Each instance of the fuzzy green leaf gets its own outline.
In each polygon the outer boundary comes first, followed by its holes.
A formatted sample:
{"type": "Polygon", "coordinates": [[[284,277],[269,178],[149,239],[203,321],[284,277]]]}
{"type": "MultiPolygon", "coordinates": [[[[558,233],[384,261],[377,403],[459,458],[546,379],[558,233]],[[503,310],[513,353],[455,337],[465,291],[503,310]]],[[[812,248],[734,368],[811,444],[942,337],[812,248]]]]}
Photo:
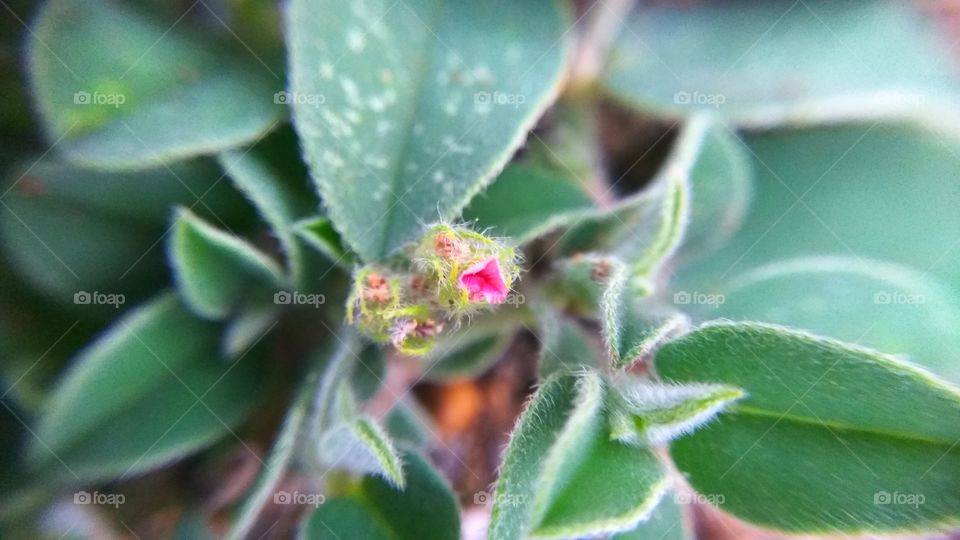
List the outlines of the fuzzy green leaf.
{"type": "Polygon", "coordinates": [[[585,331],[573,320],[564,316],[548,304],[537,306],[538,319],[540,330],[539,334],[540,348],[538,363],[538,374],[541,379],[558,372],[580,372],[584,367],[599,368],[603,365],[595,346],[585,331]]]}
{"type": "Polygon", "coordinates": [[[253,304],[245,307],[238,315],[226,324],[221,339],[221,351],[226,358],[235,358],[247,352],[264,338],[278,322],[279,311],[276,305],[253,304]]]}
{"type": "Polygon", "coordinates": [[[476,228],[483,230],[489,229],[491,234],[509,238],[513,243],[522,244],[561,227],[573,224],[580,218],[595,211],[595,206],[588,194],[575,184],[544,168],[530,165],[509,165],[485,192],[474,198],[470,205],[464,212],[464,220],[476,222],[476,228]]]}
{"type": "Polygon", "coordinates": [[[343,540],[349,538],[380,539],[384,540],[428,538],[442,540],[456,540],[460,534],[459,508],[451,490],[444,480],[422,456],[412,451],[407,451],[402,454],[409,483],[402,492],[381,478],[366,476],[353,493],[329,500],[308,516],[301,528],[299,538],[313,540],[343,540]]]}
{"type": "Polygon", "coordinates": [[[630,15],[614,47],[602,79],[604,87],[617,98],[646,111],[679,118],[704,110],[739,124],[757,126],[830,121],[855,118],[934,114],[957,97],[957,79],[938,66],[950,45],[938,37],[938,30],[911,3],[883,0],[848,5],[825,0],[756,2],[741,0],[732,4],[664,5],[639,7],[630,15]],[[889,28],[888,32],[878,33],[875,28],[889,28]]]}
{"type": "Polygon", "coordinates": [[[623,264],[611,258],[606,263],[609,270],[600,304],[603,338],[615,369],[626,369],[641,360],[649,357],[657,347],[672,335],[688,325],[686,317],[679,313],[664,313],[649,307],[645,309],[641,304],[637,294],[631,287],[627,270],[623,264]]]}
{"type": "Polygon", "coordinates": [[[617,383],[609,392],[611,436],[625,443],[658,446],[698,429],[712,419],[729,405],[743,396],[743,391],[739,388],[723,385],[700,384],[666,385],[630,377],[617,383]]]}
{"type": "Polygon", "coordinates": [[[286,20],[294,119],[316,184],[333,221],[347,243],[366,261],[379,261],[423,233],[425,223],[456,218],[477,192],[487,185],[524,139],[527,132],[556,94],[568,53],[566,32],[569,17],[561,3],[550,0],[523,2],[479,2],[453,5],[442,0],[425,0],[397,5],[385,0],[354,4],[330,1],[293,0],[288,8],[286,20]]]}
{"type": "Polygon", "coordinates": [[[581,376],[560,375],[549,378],[538,391],[516,426],[502,466],[495,497],[489,537],[499,539],[535,537],[554,538],[587,536],[632,529],[653,509],[668,484],[664,468],[648,449],[624,445],[611,439],[605,426],[604,385],[598,375],[588,372],[581,376]]]}
{"type": "Polygon", "coordinates": [[[284,285],[283,271],[273,260],[243,240],[218,229],[203,221],[186,209],[180,208],[176,214],[169,250],[169,256],[180,292],[186,302],[199,314],[207,318],[218,319],[228,316],[249,293],[251,285],[278,288],[284,285]]]}
{"type": "Polygon", "coordinates": [[[423,377],[427,380],[442,381],[452,379],[478,377],[486,371],[499,359],[510,344],[512,333],[492,318],[486,318],[449,334],[440,339],[429,355],[423,377]]]}
{"type": "Polygon", "coordinates": [[[125,316],[79,355],[55,390],[37,429],[29,454],[32,465],[55,471],[58,478],[102,479],[122,477],[152,469],[197,450],[226,433],[243,418],[254,404],[258,378],[255,362],[249,358],[226,368],[218,359],[216,327],[193,317],[173,294],[167,294],[125,316]],[[69,470],[60,471],[61,464],[69,470]]]}
{"type": "Polygon", "coordinates": [[[373,473],[381,476],[393,485],[403,488],[405,480],[402,464],[391,440],[373,420],[359,415],[350,378],[361,359],[359,355],[361,347],[355,335],[349,333],[330,360],[321,379],[315,402],[311,424],[313,432],[316,465],[325,470],[334,467],[357,474],[373,473]]]}
{"type": "Polygon", "coordinates": [[[669,492],[661,500],[648,519],[631,531],[616,534],[611,536],[610,540],[693,540],[695,537],[692,531],[693,526],[684,519],[683,508],[676,500],[676,494],[669,492]]]}
{"type": "Polygon", "coordinates": [[[960,408],[960,391],[913,366],[872,351],[770,325],[725,322],[707,325],[661,347],[655,359],[660,377],[677,383],[708,382],[739,386],[748,394],[708,427],[675,442],[670,450],[675,462],[699,493],[723,496],[723,509],[741,518],[768,527],[798,533],[891,533],[899,531],[948,529],[960,523],[960,408]]]}
{"type": "Polygon", "coordinates": [[[135,9],[102,0],[49,0],[44,4],[27,44],[31,79],[47,138],[59,141],[57,148],[72,159],[89,165],[111,168],[141,168],[201,154],[212,153],[252,141],[278,123],[284,108],[274,103],[274,93],[280,90],[280,79],[261,66],[239,61],[216,51],[217,45],[207,44],[167,21],[156,20],[135,9]]]}

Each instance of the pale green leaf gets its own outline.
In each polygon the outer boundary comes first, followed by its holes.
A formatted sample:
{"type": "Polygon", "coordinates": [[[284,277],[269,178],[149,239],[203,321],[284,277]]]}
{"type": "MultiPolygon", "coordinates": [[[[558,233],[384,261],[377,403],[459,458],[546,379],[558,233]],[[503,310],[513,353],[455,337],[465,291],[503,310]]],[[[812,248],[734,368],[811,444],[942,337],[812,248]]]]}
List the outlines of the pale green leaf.
{"type": "Polygon", "coordinates": [[[227,367],[217,357],[218,340],[216,327],[192,316],[173,294],[166,295],[125,315],[77,357],[53,392],[36,432],[29,454],[33,465],[55,473],[58,478],[102,479],[125,477],[152,469],[197,450],[225,434],[242,419],[254,404],[258,381],[257,364],[252,358],[227,367]]]}
{"type": "Polygon", "coordinates": [[[309,246],[315,249],[342,268],[351,270],[356,262],[355,256],[343,243],[342,239],[328,218],[321,216],[317,216],[302,220],[295,224],[295,233],[309,246]]]}
{"type": "Polygon", "coordinates": [[[283,271],[273,260],[245,241],[205,222],[185,208],[180,208],[176,214],[169,249],[169,256],[180,294],[193,310],[204,317],[216,319],[227,317],[249,295],[251,285],[276,289],[284,286],[283,271]]]}
{"type": "Polygon", "coordinates": [[[203,154],[209,154],[255,140],[278,122],[285,109],[274,102],[274,93],[281,89],[281,79],[252,60],[243,62],[217,51],[218,45],[207,43],[188,33],[172,21],[156,20],[137,9],[101,0],[47,0],[40,12],[27,41],[31,82],[46,135],[67,157],[85,164],[111,168],[140,168],[203,154]]]}
{"type": "Polygon", "coordinates": [[[286,19],[293,115],[314,179],[335,224],[347,243],[366,261],[381,260],[420,235],[426,223],[455,218],[505,164],[557,92],[568,53],[567,37],[568,15],[562,3],[548,0],[461,3],[455,6],[443,0],[421,0],[397,5],[385,0],[356,3],[295,0],[288,6],[286,19]]]}
{"type": "Polygon", "coordinates": [[[663,346],[656,355],[656,369],[664,380],[680,383],[705,382],[735,385],[748,394],[707,427],[673,443],[670,454],[697,491],[723,501],[722,509],[750,522],[795,533],[888,533],[922,530],[946,530],[960,523],[960,412],[960,391],[920,369],[876,352],[770,325],[726,322],[707,325],[663,346]]]}
{"type": "Polygon", "coordinates": [[[597,351],[598,346],[591,342],[591,337],[573,320],[566,317],[548,304],[538,305],[536,310],[538,314],[540,349],[538,363],[538,374],[541,379],[558,372],[579,372],[585,367],[599,368],[604,364],[597,351]]]}
{"type": "Polygon", "coordinates": [[[521,164],[508,166],[488,189],[476,197],[462,215],[465,221],[475,221],[475,227],[480,230],[489,230],[490,234],[508,238],[515,244],[522,244],[559,228],[573,224],[581,218],[595,212],[595,205],[587,193],[580,187],[557,174],[541,167],[521,164]]]}
{"type": "Polygon", "coordinates": [[[705,110],[738,124],[753,126],[774,126],[786,123],[826,122],[855,118],[883,118],[893,116],[923,116],[935,121],[935,116],[957,100],[957,78],[939,66],[950,45],[939,36],[937,27],[916,10],[916,4],[885,0],[849,4],[824,0],[755,2],[741,0],[731,3],[704,3],[693,6],[663,5],[637,7],[627,19],[609,59],[602,80],[603,87],[618,99],[649,112],[677,118],[705,110]]]}

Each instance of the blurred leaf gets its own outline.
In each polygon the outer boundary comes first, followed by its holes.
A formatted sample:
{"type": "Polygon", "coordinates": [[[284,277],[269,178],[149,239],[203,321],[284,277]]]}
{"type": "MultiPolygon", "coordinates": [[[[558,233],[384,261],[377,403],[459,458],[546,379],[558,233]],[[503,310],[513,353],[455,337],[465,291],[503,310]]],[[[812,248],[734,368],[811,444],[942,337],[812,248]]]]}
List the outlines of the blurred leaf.
{"type": "Polygon", "coordinates": [[[509,165],[489,188],[472,200],[463,217],[467,221],[476,221],[476,228],[483,230],[490,229],[491,234],[508,238],[515,244],[523,244],[558,228],[572,224],[595,210],[594,203],[582,188],[541,167],[526,165],[509,165]]]}
{"type": "Polygon", "coordinates": [[[157,284],[166,282],[166,272],[161,249],[155,249],[168,226],[170,207],[178,203],[193,205],[198,212],[220,216],[228,222],[234,222],[243,204],[226,183],[217,184],[217,170],[205,162],[192,162],[131,174],[100,173],[44,159],[20,170],[5,189],[10,189],[0,202],[0,243],[11,266],[26,280],[61,305],[74,303],[73,294],[82,291],[126,295],[128,303],[156,290],[157,284]]]}
{"type": "Polygon", "coordinates": [[[402,396],[397,405],[392,408],[385,419],[385,426],[390,436],[394,438],[398,443],[411,445],[415,447],[427,447],[434,439],[435,430],[430,427],[430,420],[429,413],[423,410],[417,401],[407,396],[402,396]]]}
{"type": "Polygon", "coordinates": [[[428,538],[440,540],[454,540],[460,537],[459,508],[451,490],[441,476],[416,452],[406,451],[403,455],[408,481],[406,488],[401,491],[379,477],[366,476],[353,493],[329,500],[308,516],[301,528],[299,538],[311,540],[361,538],[374,540],[413,539],[428,538]]]}
{"type": "Polygon", "coordinates": [[[614,369],[626,370],[637,362],[650,356],[656,348],[673,334],[683,329],[688,323],[686,316],[681,313],[666,313],[641,304],[641,295],[631,284],[626,266],[617,260],[609,257],[605,262],[608,275],[604,277],[604,289],[600,304],[600,312],[604,341],[614,369]]]}
{"type": "Polygon", "coordinates": [[[596,373],[586,372],[582,376],[560,375],[547,379],[523,413],[514,431],[503,462],[495,496],[489,537],[499,539],[537,537],[550,538],[590,536],[631,529],[651,512],[669,483],[664,469],[650,449],[633,447],[611,440],[605,427],[604,384],[596,373]]]}
{"type": "Polygon", "coordinates": [[[739,320],[756,320],[806,329],[815,333],[865,345],[890,353],[906,356],[956,382],[960,382],[960,335],[955,330],[960,327],[960,306],[951,291],[939,284],[935,278],[895,264],[842,256],[800,258],[773,262],[740,275],[722,292],[724,301],[713,308],[701,310],[701,315],[739,320]]]}
{"type": "Polygon", "coordinates": [[[279,310],[275,305],[253,304],[244,307],[225,327],[221,339],[221,350],[224,357],[229,358],[235,358],[247,352],[264,338],[267,333],[278,323],[279,310]]]}
{"type": "Polygon", "coordinates": [[[344,269],[351,270],[356,262],[355,255],[344,245],[340,234],[336,231],[328,218],[321,216],[317,216],[299,221],[295,226],[295,231],[306,244],[317,250],[330,260],[344,269]]]}
{"type": "Polygon", "coordinates": [[[540,350],[538,362],[538,375],[541,379],[558,372],[579,372],[585,367],[600,368],[603,364],[596,349],[585,332],[577,323],[556,310],[548,304],[537,306],[540,334],[540,350]]]}
{"type": "Polygon", "coordinates": [[[478,377],[488,370],[500,359],[510,343],[513,333],[513,327],[507,327],[492,318],[488,318],[481,321],[476,321],[442,337],[428,356],[423,376],[426,380],[441,381],[478,377]]]}
{"type": "Polygon", "coordinates": [[[675,462],[699,493],[724,497],[722,509],[750,522],[793,533],[871,533],[946,529],[960,522],[960,420],[960,391],[910,365],[873,351],[768,325],[724,322],[707,325],[663,346],[656,355],[657,371],[665,380],[678,383],[707,382],[734,385],[744,389],[748,395],[708,427],[675,442],[670,450],[675,462]]]}
{"type": "Polygon", "coordinates": [[[219,156],[219,162],[236,186],[257,209],[263,220],[267,223],[286,257],[287,274],[293,283],[299,283],[305,270],[301,252],[301,246],[294,234],[293,223],[297,220],[315,213],[319,204],[307,185],[306,172],[297,167],[290,167],[290,163],[298,164],[297,143],[292,134],[288,138],[286,131],[282,131],[260,143],[256,148],[225,152],[219,156]]]}
{"type": "Polygon", "coordinates": [[[380,389],[386,376],[387,358],[382,348],[378,344],[367,343],[359,353],[359,357],[353,365],[350,380],[353,389],[360,401],[372,398],[380,389]]]}
{"type": "Polygon", "coordinates": [[[455,9],[437,0],[430,0],[398,6],[384,0],[358,4],[294,0],[287,11],[286,21],[294,118],[316,183],[334,223],[348,244],[366,261],[381,260],[422,233],[425,222],[454,218],[503,166],[557,92],[568,53],[566,36],[568,15],[561,3],[550,0],[459,3],[455,9]]]}
{"type": "Polygon", "coordinates": [[[48,0],[39,14],[28,44],[32,85],[47,136],[70,159],[89,165],[110,168],[140,168],[203,154],[208,154],[253,141],[278,123],[284,109],[273,101],[282,81],[262,66],[238,61],[164,21],[155,20],[129,7],[104,0],[48,0]]]}
{"type": "Polygon", "coordinates": [[[237,517],[227,536],[227,540],[243,540],[251,532],[262,509],[275,498],[281,482],[294,460],[299,438],[303,436],[303,429],[318,386],[320,369],[313,369],[308,373],[287,413],[279,432],[276,437],[267,462],[257,481],[256,486],[238,511],[237,517]]]}
{"type": "Polygon", "coordinates": [[[616,383],[609,393],[611,437],[625,443],[638,445],[659,446],[679,437],[693,432],[711,420],[728,406],[745,395],[741,389],[724,385],[702,384],[668,385],[634,377],[629,377],[616,383]]]}
{"type": "Polygon", "coordinates": [[[676,117],[706,110],[738,124],[756,126],[833,121],[855,118],[880,118],[895,115],[934,115],[957,97],[957,80],[939,64],[950,51],[946,39],[938,39],[936,27],[917,12],[913,3],[882,0],[849,4],[824,0],[756,2],[742,0],[717,4],[639,6],[629,18],[614,47],[603,77],[603,86],[618,99],[649,112],[676,117]]]}
{"type": "Polygon", "coordinates": [[[321,378],[319,389],[316,395],[313,415],[311,419],[312,436],[317,464],[321,469],[337,468],[356,474],[378,474],[391,484],[402,488],[405,484],[405,477],[401,462],[392,442],[383,430],[372,419],[360,415],[353,393],[350,378],[361,360],[358,354],[362,349],[358,339],[351,331],[340,338],[340,345],[329,361],[321,378]]]}
{"type": "Polygon", "coordinates": [[[229,315],[250,292],[251,285],[276,289],[284,286],[283,272],[274,261],[242,239],[220,230],[201,220],[185,208],[179,208],[176,214],[172,236],[169,246],[169,256],[179,291],[186,303],[196,312],[202,316],[213,319],[220,319],[229,315]]]}
{"type": "Polygon", "coordinates": [[[741,226],[750,207],[753,190],[753,175],[750,165],[750,156],[745,146],[734,134],[718,123],[708,122],[698,117],[689,122],[693,124],[704,122],[702,139],[690,170],[689,183],[690,188],[689,217],[679,254],[684,258],[698,257],[723,245],[741,226]]]}
{"type": "Polygon", "coordinates": [[[59,479],[76,475],[78,480],[108,479],[142,473],[193,452],[217,439],[242,420],[254,404],[258,385],[257,364],[249,359],[225,367],[218,360],[216,327],[193,317],[172,294],[165,294],[156,300],[125,315],[77,357],[54,391],[30,449],[30,460],[36,470],[54,472],[59,479]]]}

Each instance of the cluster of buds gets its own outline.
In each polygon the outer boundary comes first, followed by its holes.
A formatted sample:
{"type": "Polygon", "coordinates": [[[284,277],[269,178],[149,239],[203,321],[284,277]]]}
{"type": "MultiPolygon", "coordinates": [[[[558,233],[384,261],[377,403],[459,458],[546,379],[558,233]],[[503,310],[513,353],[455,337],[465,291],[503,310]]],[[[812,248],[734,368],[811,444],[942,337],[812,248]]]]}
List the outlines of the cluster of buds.
{"type": "Polygon", "coordinates": [[[413,268],[408,272],[398,272],[375,266],[365,266],[357,271],[347,307],[347,320],[376,342],[392,343],[403,354],[424,355],[432,348],[447,322],[459,323],[464,317],[504,302],[519,273],[516,250],[499,241],[468,229],[442,224],[432,227],[413,251],[413,268]]]}

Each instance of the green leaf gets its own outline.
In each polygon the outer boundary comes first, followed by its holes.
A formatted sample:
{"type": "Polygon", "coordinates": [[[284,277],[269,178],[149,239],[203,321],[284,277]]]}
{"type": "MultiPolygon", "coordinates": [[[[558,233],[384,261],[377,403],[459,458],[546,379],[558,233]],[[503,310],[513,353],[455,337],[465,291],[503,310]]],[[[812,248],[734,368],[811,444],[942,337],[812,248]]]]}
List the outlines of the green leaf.
{"type": "Polygon", "coordinates": [[[253,141],[278,123],[284,109],[273,101],[281,80],[261,66],[235,60],[166,21],[154,20],[134,9],[102,0],[48,0],[41,9],[27,45],[31,80],[46,135],[68,157],[83,164],[109,168],[140,168],[203,154],[208,154],[253,141]]]}
{"type": "Polygon", "coordinates": [[[701,138],[689,174],[690,197],[689,206],[689,216],[679,253],[685,260],[699,257],[722,246],[741,226],[750,207],[753,190],[753,177],[748,150],[735,134],[720,124],[697,117],[689,121],[685,134],[703,129],[701,138]]]}
{"type": "Polygon", "coordinates": [[[509,165],[487,190],[475,198],[464,212],[464,220],[475,221],[478,229],[489,229],[492,234],[508,238],[515,244],[522,244],[561,227],[573,224],[582,217],[595,212],[595,206],[588,194],[575,184],[542,167],[527,165],[509,165]]]}
{"type": "Polygon", "coordinates": [[[611,439],[605,427],[604,385],[597,374],[587,372],[581,376],[559,375],[546,380],[522,415],[511,438],[502,466],[495,499],[489,537],[499,539],[535,537],[552,538],[588,536],[631,529],[649,514],[667,487],[668,481],[664,468],[649,449],[624,445],[611,439]]]}
{"type": "Polygon", "coordinates": [[[180,293],[193,310],[205,317],[215,319],[223,318],[230,314],[249,293],[252,285],[276,289],[284,286],[283,272],[273,260],[243,240],[218,229],[203,221],[186,209],[181,207],[176,213],[171,241],[169,245],[169,256],[180,293]]]}
{"type": "Polygon", "coordinates": [[[743,391],[739,388],[723,385],[702,384],[668,385],[631,377],[617,383],[610,392],[610,412],[611,436],[624,443],[653,446],[658,446],[698,429],[711,420],[733,402],[743,397],[743,391]]]}
{"type": "Polygon", "coordinates": [[[353,364],[350,376],[350,383],[358,399],[362,401],[372,398],[380,389],[386,376],[387,360],[383,350],[378,344],[369,343],[364,346],[356,360],[353,364]]]}
{"type": "Polygon", "coordinates": [[[891,533],[903,531],[948,529],[960,523],[960,465],[960,391],[917,368],[880,353],[770,325],[725,322],[707,325],[663,346],[656,356],[657,371],[665,380],[678,383],[709,382],[739,386],[748,394],[710,426],[672,444],[671,456],[699,493],[723,497],[723,509],[743,519],[768,527],[796,533],[891,533]]]}
{"type": "Polygon", "coordinates": [[[295,225],[295,232],[305,243],[318,251],[343,269],[351,270],[356,262],[356,256],[344,245],[341,237],[334,228],[332,222],[322,215],[302,220],[295,225]]]}
{"type": "Polygon", "coordinates": [[[218,171],[207,162],[183,163],[133,174],[105,173],[82,169],[46,158],[18,169],[5,185],[0,208],[0,245],[10,266],[29,283],[60,304],[73,304],[73,294],[82,291],[125,295],[127,304],[156,291],[157,284],[167,280],[162,250],[157,247],[167,228],[171,206],[177,204],[193,205],[198,212],[220,216],[227,222],[234,222],[244,202],[224,183],[217,184],[218,171]],[[196,201],[202,195],[202,204],[196,201]]]}
{"type": "Polygon", "coordinates": [[[668,5],[646,6],[633,10],[614,46],[602,79],[603,87],[616,98],[645,111],[677,118],[705,110],[741,125],[758,126],[911,115],[932,116],[957,99],[956,77],[937,67],[950,45],[938,37],[939,30],[909,3],[886,0],[850,4],[816,0],[797,3],[785,0],[757,3],[742,0],[731,4],[668,5]],[[875,28],[889,28],[888,32],[878,33],[875,28]]]}
{"type": "Polygon", "coordinates": [[[662,311],[640,303],[639,294],[631,287],[627,270],[623,264],[612,258],[607,261],[609,270],[600,304],[603,337],[614,368],[623,370],[650,356],[656,348],[673,334],[685,328],[688,323],[686,316],[680,313],[663,313],[662,311]]]}
{"type": "Polygon", "coordinates": [[[261,511],[277,495],[280,484],[295,458],[298,440],[302,435],[319,379],[319,370],[315,369],[308,374],[289,409],[271,450],[269,457],[251,493],[238,511],[238,516],[226,537],[229,540],[243,540],[251,531],[261,511]]]}
{"type": "Polygon", "coordinates": [[[426,380],[443,381],[452,379],[475,378],[484,373],[500,359],[511,342],[512,332],[490,318],[480,321],[476,321],[465,327],[442,337],[429,355],[423,376],[426,380]]]}
{"type": "Polygon", "coordinates": [[[361,359],[358,355],[361,347],[354,333],[348,332],[326,367],[317,393],[311,422],[314,444],[316,465],[325,470],[335,467],[356,474],[374,473],[381,476],[393,485],[404,488],[405,478],[400,459],[391,440],[372,419],[359,415],[350,379],[361,359]]]}
{"type": "Polygon", "coordinates": [[[294,118],[315,182],[334,223],[349,245],[366,261],[381,260],[422,233],[425,223],[456,218],[472,197],[485,187],[523,141],[527,133],[558,91],[568,53],[567,39],[568,15],[560,2],[550,1],[450,4],[441,0],[426,0],[397,6],[385,0],[354,5],[330,1],[295,0],[290,4],[286,19],[294,118]]]}
{"type": "Polygon", "coordinates": [[[264,338],[278,322],[279,311],[275,305],[254,304],[246,307],[232,320],[225,326],[221,340],[221,351],[226,358],[236,358],[247,352],[264,338]]]}
{"type": "Polygon", "coordinates": [[[378,477],[365,477],[354,493],[329,500],[308,516],[301,528],[299,538],[312,540],[357,538],[386,540],[428,538],[456,540],[460,535],[460,522],[458,505],[450,489],[440,475],[416,452],[405,451],[403,457],[409,483],[402,492],[378,477]]]}
{"type": "Polygon", "coordinates": [[[82,480],[120,478],[152,469],[202,448],[231,430],[254,405],[258,383],[257,364],[249,358],[225,367],[218,359],[216,327],[192,317],[171,293],[127,314],[79,355],[53,392],[29,452],[33,467],[54,471],[62,478],[61,464],[68,469],[67,473],[82,480]]]}
{"type": "Polygon", "coordinates": [[[584,330],[573,320],[564,316],[548,304],[537,306],[540,331],[539,334],[540,348],[538,364],[538,374],[541,379],[558,372],[578,372],[586,367],[600,368],[602,362],[594,345],[584,330]]]}
{"type": "Polygon", "coordinates": [[[611,536],[611,540],[691,540],[695,537],[692,531],[693,527],[684,517],[682,506],[675,501],[676,495],[669,492],[659,503],[647,520],[631,531],[616,534],[611,536]]]}
{"type": "Polygon", "coordinates": [[[713,309],[704,309],[702,315],[737,320],[758,320],[808,330],[817,334],[865,345],[885,352],[907,357],[955,382],[960,381],[960,337],[955,330],[960,327],[960,307],[954,294],[931,276],[894,264],[842,256],[800,258],[773,262],[738,276],[723,292],[723,302],[713,309]]]}
{"type": "Polygon", "coordinates": [[[286,132],[281,132],[278,137],[273,137],[257,146],[263,146],[270,142],[275,144],[265,146],[263,151],[253,149],[228,151],[219,156],[219,162],[236,186],[257,209],[262,218],[270,227],[286,257],[286,271],[292,283],[300,283],[305,270],[301,252],[302,246],[297,240],[292,226],[297,220],[315,213],[319,204],[307,185],[306,173],[297,167],[290,167],[289,163],[300,164],[294,151],[298,145],[291,134],[288,138],[286,132]]]}

